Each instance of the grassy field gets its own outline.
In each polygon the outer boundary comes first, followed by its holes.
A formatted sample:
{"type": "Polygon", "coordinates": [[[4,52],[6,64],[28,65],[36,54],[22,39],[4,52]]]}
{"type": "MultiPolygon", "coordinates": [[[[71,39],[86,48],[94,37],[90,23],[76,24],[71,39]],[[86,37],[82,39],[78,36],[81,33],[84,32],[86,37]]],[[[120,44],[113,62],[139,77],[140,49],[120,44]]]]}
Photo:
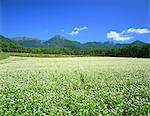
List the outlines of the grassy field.
{"type": "Polygon", "coordinates": [[[74,115],[91,115],[89,116],[96,115],[124,115],[122,116],[131,115],[150,115],[150,59],[124,58],[98,57],[84,57],[62,58],[41,58],[19,57],[12,57],[12,56],[7,59],[0,61],[0,116],[7,115],[27,115],[31,116],[32,115],[74,115]]]}
{"type": "Polygon", "coordinates": [[[0,53],[0,60],[1,60],[5,59],[9,57],[9,54],[1,52],[0,53]]]}

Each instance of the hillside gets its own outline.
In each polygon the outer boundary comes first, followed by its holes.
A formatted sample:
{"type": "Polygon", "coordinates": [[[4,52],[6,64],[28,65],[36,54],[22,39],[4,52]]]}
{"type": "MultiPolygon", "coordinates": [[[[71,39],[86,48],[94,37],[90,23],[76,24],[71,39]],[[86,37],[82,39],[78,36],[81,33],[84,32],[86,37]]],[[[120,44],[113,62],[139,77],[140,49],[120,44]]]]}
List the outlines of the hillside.
{"type": "Polygon", "coordinates": [[[16,43],[25,47],[32,48],[41,48],[46,47],[43,43],[43,41],[35,38],[23,37],[16,37],[11,39],[16,42],[16,43]]]}
{"type": "Polygon", "coordinates": [[[62,36],[58,35],[55,36],[48,40],[42,43],[49,48],[59,48],[74,49],[81,49],[82,47],[80,43],[78,42],[69,40],[62,36]]]}
{"type": "Polygon", "coordinates": [[[8,38],[4,37],[5,36],[0,35],[0,51],[14,51],[12,50],[22,48],[22,46],[18,45],[13,41],[8,38]]]}
{"type": "Polygon", "coordinates": [[[141,47],[147,43],[145,43],[141,41],[137,40],[133,42],[132,41],[131,46],[140,46],[141,47]]]}
{"type": "Polygon", "coordinates": [[[38,39],[25,37],[18,37],[12,38],[13,41],[20,45],[25,46],[23,47],[34,48],[55,48],[55,49],[59,48],[63,49],[61,48],[70,49],[85,49],[102,48],[122,48],[130,45],[131,46],[140,46],[140,47],[146,44],[147,43],[145,43],[141,41],[137,40],[131,43],[126,44],[116,43],[110,41],[102,42],[96,42],[96,41],[84,43],[82,44],[79,42],[70,40],[62,36],[58,35],[57,35],[53,37],[48,40],[44,41],[38,39]]]}
{"type": "Polygon", "coordinates": [[[101,42],[97,42],[93,41],[95,42],[88,42],[81,45],[84,46],[86,48],[106,48],[106,46],[101,42]]]}
{"type": "Polygon", "coordinates": [[[130,45],[131,46],[137,46],[141,47],[147,44],[141,41],[137,40],[133,42],[128,44],[123,44],[117,43],[116,46],[115,44],[113,48],[123,48],[130,45]]]}

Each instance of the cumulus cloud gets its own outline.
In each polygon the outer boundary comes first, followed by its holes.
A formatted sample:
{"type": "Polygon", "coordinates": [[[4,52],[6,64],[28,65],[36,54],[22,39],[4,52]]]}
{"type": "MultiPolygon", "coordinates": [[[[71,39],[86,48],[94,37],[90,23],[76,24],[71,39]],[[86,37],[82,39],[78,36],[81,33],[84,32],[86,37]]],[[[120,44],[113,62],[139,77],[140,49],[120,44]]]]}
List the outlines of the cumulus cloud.
{"type": "Polygon", "coordinates": [[[81,27],[81,28],[76,27],[73,29],[74,30],[69,33],[71,35],[78,35],[81,31],[89,29],[86,27],[85,25],[85,27],[81,27]]]}
{"type": "Polygon", "coordinates": [[[130,28],[126,31],[129,33],[134,33],[141,34],[145,34],[150,33],[150,30],[146,28],[130,28]]]}
{"type": "Polygon", "coordinates": [[[119,41],[123,41],[132,39],[134,37],[128,36],[132,34],[132,33],[137,34],[150,34],[150,30],[146,28],[130,28],[126,30],[123,30],[123,31],[119,33],[114,31],[112,31],[108,33],[107,34],[107,38],[119,41]]]}
{"type": "Polygon", "coordinates": [[[134,37],[127,36],[125,35],[121,35],[125,33],[125,31],[123,31],[120,33],[114,32],[116,31],[112,31],[108,33],[107,34],[107,38],[119,41],[123,41],[128,40],[134,37]]]}

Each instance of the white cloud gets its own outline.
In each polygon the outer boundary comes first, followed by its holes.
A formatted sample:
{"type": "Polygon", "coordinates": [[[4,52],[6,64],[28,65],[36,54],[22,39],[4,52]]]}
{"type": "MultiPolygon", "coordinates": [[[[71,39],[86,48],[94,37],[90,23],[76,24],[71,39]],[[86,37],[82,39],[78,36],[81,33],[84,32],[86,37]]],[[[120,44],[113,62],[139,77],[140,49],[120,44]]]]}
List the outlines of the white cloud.
{"type": "Polygon", "coordinates": [[[114,31],[112,31],[108,33],[107,34],[107,38],[119,41],[123,41],[132,39],[134,37],[129,36],[130,33],[141,34],[146,34],[150,33],[150,30],[146,28],[130,28],[126,30],[123,30],[123,31],[119,33],[114,31]]]}
{"type": "Polygon", "coordinates": [[[119,41],[123,41],[128,40],[134,37],[124,36],[126,35],[123,36],[122,34],[126,32],[124,31],[123,31],[120,33],[114,32],[116,31],[112,31],[108,33],[107,34],[107,38],[119,41]]]}
{"type": "Polygon", "coordinates": [[[69,33],[71,35],[78,35],[81,31],[89,29],[86,27],[85,25],[85,27],[81,27],[81,28],[76,27],[73,29],[74,30],[69,33]]]}
{"type": "Polygon", "coordinates": [[[128,33],[132,33],[143,34],[150,33],[150,30],[146,28],[129,28],[127,31],[128,33]]]}

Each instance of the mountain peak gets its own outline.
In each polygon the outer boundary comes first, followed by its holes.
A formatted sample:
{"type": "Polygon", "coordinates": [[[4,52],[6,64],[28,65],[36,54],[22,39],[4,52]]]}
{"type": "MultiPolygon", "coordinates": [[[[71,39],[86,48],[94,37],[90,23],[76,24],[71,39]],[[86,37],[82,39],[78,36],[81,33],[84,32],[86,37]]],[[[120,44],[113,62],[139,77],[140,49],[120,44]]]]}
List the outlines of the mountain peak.
{"type": "MultiPolygon", "coordinates": [[[[60,35],[56,35],[51,38],[50,40],[68,40],[64,37],[60,35]]],[[[49,40],[48,41],[49,41],[49,40]]]]}
{"type": "Polygon", "coordinates": [[[137,40],[133,42],[132,41],[131,45],[136,46],[141,46],[145,45],[145,43],[139,40],[137,40]]]}
{"type": "Polygon", "coordinates": [[[135,40],[135,41],[131,43],[145,43],[139,40],[135,40]]]}

